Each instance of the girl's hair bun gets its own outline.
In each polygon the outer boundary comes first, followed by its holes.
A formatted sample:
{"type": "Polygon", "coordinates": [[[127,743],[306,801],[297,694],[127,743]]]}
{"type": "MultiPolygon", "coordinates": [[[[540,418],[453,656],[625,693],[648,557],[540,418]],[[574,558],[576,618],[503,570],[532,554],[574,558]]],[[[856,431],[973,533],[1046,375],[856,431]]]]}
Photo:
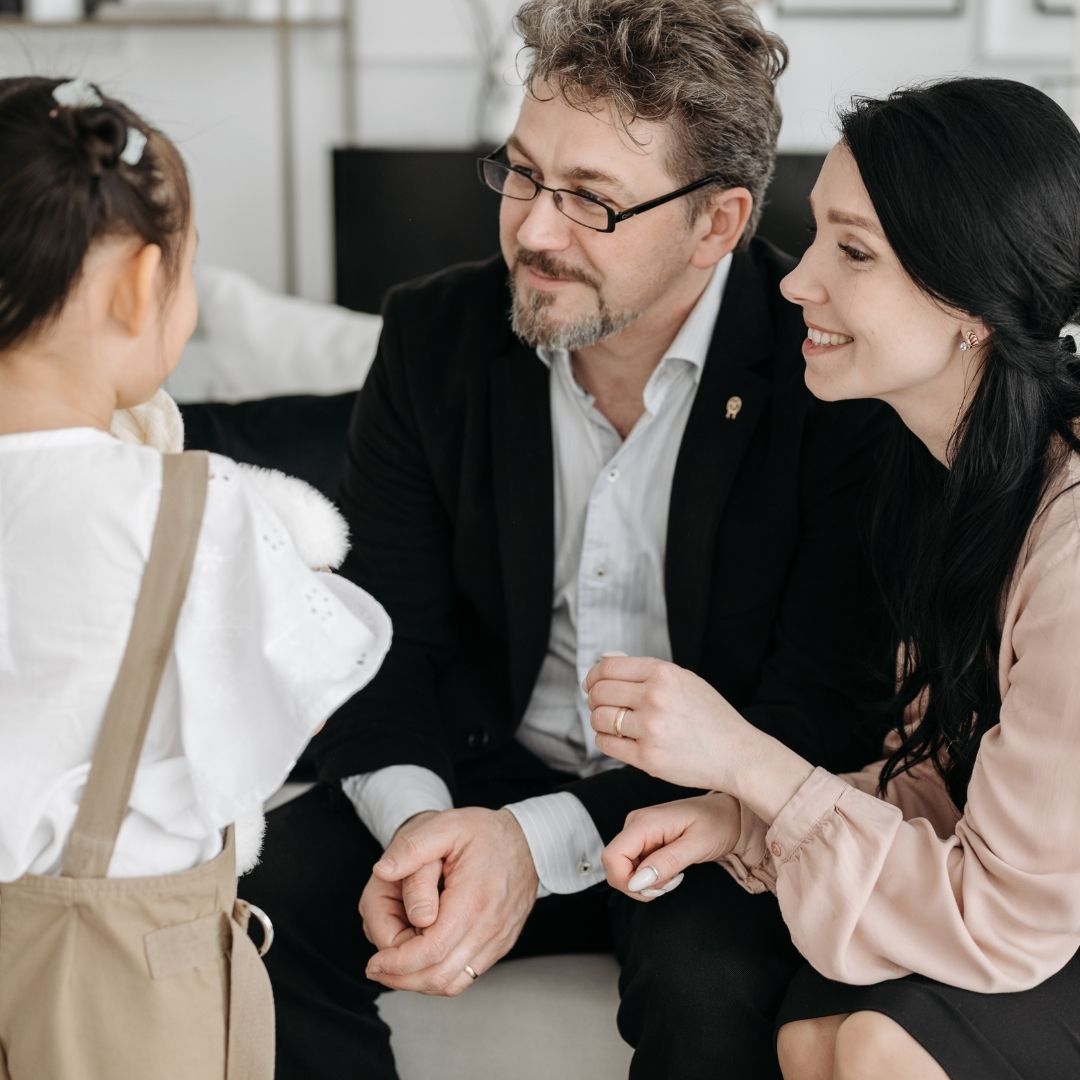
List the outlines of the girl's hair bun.
{"type": "Polygon", "coordinates": [[[120,114],[108,105],[97,107],[73,109],[68,112],[73,134],[81,149],[91,175],[98,178],[118,167],[128,139],[128,124],[120,114]]]}
{"type": "Polygon", "coordinates": [[[77,280],[90,247],[105,237],[129,236],[160,247],[169,289],[179,280],[190,227],[190,189],[184,161],[171,141],[122,102],[105,94],[87,78],[0,77],[0,272],[0,352],[35,335],[59,314],[77,280]]]}

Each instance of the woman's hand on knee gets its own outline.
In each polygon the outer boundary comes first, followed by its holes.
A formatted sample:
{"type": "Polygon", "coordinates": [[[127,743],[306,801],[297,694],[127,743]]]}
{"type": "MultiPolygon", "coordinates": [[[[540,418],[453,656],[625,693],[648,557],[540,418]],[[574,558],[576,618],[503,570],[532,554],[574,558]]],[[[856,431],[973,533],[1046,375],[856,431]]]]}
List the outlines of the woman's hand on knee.
{"type": "Polygon", "coordinates": [[[738,839],[740,828],[740,813],[738,801],[727,794],[714,793],[637,810],[628,815],[624,828],[604,850],[603,860],[608,882],[612,887],[637,900],[649,901],[670,892],[681,883],[684,870],[690,865],[714,861],[729,853],[738,839]]]}

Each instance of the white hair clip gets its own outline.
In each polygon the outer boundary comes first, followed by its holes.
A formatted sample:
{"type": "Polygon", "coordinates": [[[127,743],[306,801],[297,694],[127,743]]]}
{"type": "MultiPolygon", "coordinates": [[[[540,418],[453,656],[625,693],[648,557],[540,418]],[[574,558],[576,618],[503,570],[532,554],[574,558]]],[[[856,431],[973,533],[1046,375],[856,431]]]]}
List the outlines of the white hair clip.
{"type": "Polygon", "coordinates": [[[120,155],[120,160],[130,166],[137,166],[142,158],[148,140],[146,135],[136,127],[129,125],[126,144],[120,155]]]}
{"type": "Polygon", "coordinates": [[[83,108],[98,107],[103,105],[103,100],[95,89],[85,78],[76,79],[60,84],[53,89],[52,96],[59,106],[70,108],[83,108]]]}

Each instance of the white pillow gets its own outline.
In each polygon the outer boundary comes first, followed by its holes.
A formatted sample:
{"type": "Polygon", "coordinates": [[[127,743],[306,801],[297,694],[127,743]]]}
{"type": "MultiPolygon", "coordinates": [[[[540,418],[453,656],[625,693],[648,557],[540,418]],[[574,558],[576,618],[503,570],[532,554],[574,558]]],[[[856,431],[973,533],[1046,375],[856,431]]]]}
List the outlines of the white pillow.
{"type": "Polygon", "coordinates": [[[198,327],[177,369],[164,384],[167,390],[179,402],[213,401],[232,402],[295,393],[336,394],[360,388],[374,355],[382,325],[380,316],[350,311],[341,307],[273,293],[237,271],[200,265],[195,273],[200,309],[198,327]]]}

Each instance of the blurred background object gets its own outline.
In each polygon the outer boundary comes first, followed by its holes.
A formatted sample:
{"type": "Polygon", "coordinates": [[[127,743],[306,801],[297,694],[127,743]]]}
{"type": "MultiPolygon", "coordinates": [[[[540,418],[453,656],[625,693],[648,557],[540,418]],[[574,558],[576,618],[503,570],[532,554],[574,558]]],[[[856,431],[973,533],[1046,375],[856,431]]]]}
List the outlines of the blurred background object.
{"type": "Polygon", "coordinates": [[[23,10],[27,20],[40,23],[73,22],[78,21],[84,13],[82,0],[25,0],[23,10]]]}
{"type": "MultiPolygon", "coordinates": [[[[423,150],[351,147],[334,150],[335,264],[336,302],[359,311],[377,311],[386,288],[393,283],[438,270],[452,262],[481,259],[498,250],[498,199],[476,181],[475,157],[493,150],[495,139],[472,148],[423,150]]],[[[780,154],[758,233],[783,249],[797,254],[806,246],[808,220],[807,197],[822,163],[824,152],[780,154]]]]}

